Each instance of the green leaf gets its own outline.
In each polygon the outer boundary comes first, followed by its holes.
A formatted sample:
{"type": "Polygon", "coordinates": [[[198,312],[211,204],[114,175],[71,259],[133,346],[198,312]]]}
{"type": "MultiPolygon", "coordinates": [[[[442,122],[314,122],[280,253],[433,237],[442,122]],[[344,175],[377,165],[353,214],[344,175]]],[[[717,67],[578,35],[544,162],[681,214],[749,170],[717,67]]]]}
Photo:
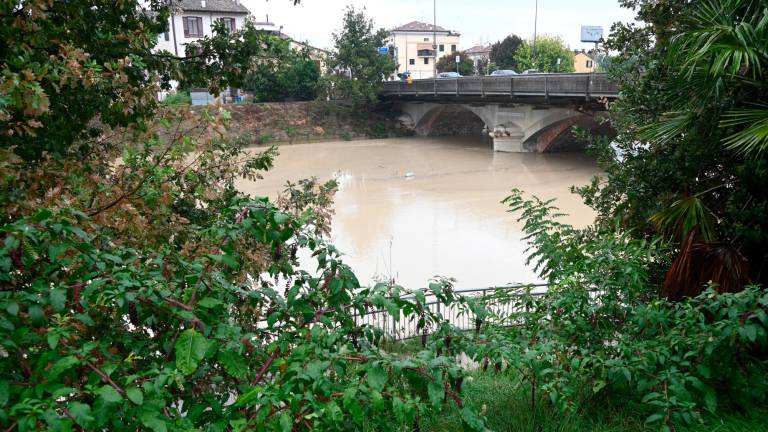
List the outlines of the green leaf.
{"type": "Polygon", "coordinates": [[[438,408],[442,403],[445,397],[445,391],[444,386],[442,382],[438,380],[433,380],[435,381],[430,381],[427,388],[430,401],[432,403],[433,407],[438,408]]]}
{"type": "Polygon", "coordinates": [[[94,420],[91,414],[91,406],[78,402],[70,402],[67,407],[69,413],[79,425],[87,429],[94,420]]]}
{"type": "Polygon", "coordinates": [[[156,413],[151,412],[147,412],[141,415],[140,420],[143,425],[155,432],[167,432],[167,428],[166,424],[162,419],[158,418],[156,413]]]}
{"type": "Polygon", "coordinates": [[[122,396],[110,385],[104,385],[95,392],[103,399],[105,403],[118,403],[123,400],[122,396]]]}
{"type": "Polygon", "coordinates": [[[281,416],[279,420],[280,426],[282,431],[285,432],[291,432],[292,428],[292,422],[291,418],[288,414],[284,412],[281,416]]]}
{"type": "Polygon", "coordinates": [[[646,424],[652,424],[657,422],[665,418],[664,414],[660,413],[655,413],[646,418],[645,423],[646,424]]]}
{"type": "Polygon", "coordinates": [[[4,407],[7,403],[9,399],[9,385],[7,381],[3,380],[4,381],[0,381],[0,407],[4,407]]]}
{"type": "Polygon", "coordinates": [[[229,374],[238,379],[243,379],[247,376],[248,368],[244,359],[239,353],[228,351],[220,351],[218,355],[219,360],[229,374]]]}
{"type": "Polygon", "coordinates": [[[47,341],[49,346],[51,349],[55,349],[58,345],[60,339],[60,335],[51,331],[49,331],[46,336],[47,341]]]}
{"type": "Polygon", "coordinates": [[[189,375],[193,373],[197,370],[200,361],[204,358],[207,348],[207,340],[194,329],[188,329],[181,333],[175,345],[176,363],[177,369],[185,375],[189,375]]]}
{"type": "Polygon", "coordinates": [[[136,387],[131,387],[126,390],[126,395],[128,399],[132,402],[137,405],[143,405],[143,394],[141,390],[136,387]]]}
{"type": "Polygon", "coordinates": [[[367,375],[367,381],[370,387],[375,390],[379,391],[383,390],[388,378],[385,370],[381,366],[377,365],[368,370],[367,375]]]}
{"type": "Polygon", "coordinates": [[[62,311],[65,307],[67,298],[66,297],[66,291],[62,289],[51,289],[49,296],[49,300],[52,307],[58,312],[62,311]]]}
{"type": "Polygon", "coordinates": [[[42,323],[44,319],[44,310],[38,305],[34,304],[29,307],[28,311],[29,317],[33,324],[37,324],[38,325],[42,323]]]}
{"type": "Polygon", "coordinates": [[[18,314],[19,308],[18,303],[14,302],[9,302],[6,307],[6,311],[11,315],[13,316],[17,316],[18,314]]]}
{"type": "Polygon", "coordinates": [[[213,298],[209,297],[205,297],[198,302],[198,306],[209,309],[212,309],[219,306],[223,304],[224,303],[220,300],[213,298]]]}
{"type": "Polygon", "coordinates": [[[74,356],[69,356],[59,359],[47,372],[45,377],[49,380],[55,380],[63,371],[68,370],[81,362],[74,356]]]}

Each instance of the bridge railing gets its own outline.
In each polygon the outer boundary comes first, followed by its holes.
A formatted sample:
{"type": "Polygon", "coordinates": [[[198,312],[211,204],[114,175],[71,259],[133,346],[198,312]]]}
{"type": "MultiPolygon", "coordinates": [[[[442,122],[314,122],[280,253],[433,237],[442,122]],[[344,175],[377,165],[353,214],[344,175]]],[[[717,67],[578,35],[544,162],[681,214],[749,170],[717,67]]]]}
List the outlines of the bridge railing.
{"type": "MultiPolygon", "coordinates": [[[[373,310],[354,317],[356,325],[364,325],[376,328],[382,331],[389,340],[404,340],[429,334],[436,330],[429,323],[422,327],[418,326],[418,320],[413,317],[407,318],[403,315],[396,317],[386,310],[373,310]]],[[[531,288],[530,296],[541,296],[546,292],[547,284],[531,284],[477,289],[457,290],[456,294],[481,300],[490,311],[499,316],[507,316],[520,311],[518,303],[513,301],[509,298],[500,299],[498,294],[507,293],[514,297],[521,288],[531,288]]],[[[453,327],[462,330],[470,330],[475,328],[476,318],[473,314],[455,303],[451,305],[445,305],[428,295],[424,306],[425,310],[439,315],[453,327]]]]}
{"type": "Polygon", "coordinates": [[[571,73],[567,74],[539,74],[498,77],[487,76],[469,77],[450,79],[433,79],[416,80],[409,84],[407,81],[392,81],[384,82],[380,94],[384,96],[436,96],[440,95],[475,96],[544,97],[583,97],[587,99],[607,97],[612,98],[618,97],[619,91],[618,86],[609,80],[607,74],[601,73],[571,73]]]}

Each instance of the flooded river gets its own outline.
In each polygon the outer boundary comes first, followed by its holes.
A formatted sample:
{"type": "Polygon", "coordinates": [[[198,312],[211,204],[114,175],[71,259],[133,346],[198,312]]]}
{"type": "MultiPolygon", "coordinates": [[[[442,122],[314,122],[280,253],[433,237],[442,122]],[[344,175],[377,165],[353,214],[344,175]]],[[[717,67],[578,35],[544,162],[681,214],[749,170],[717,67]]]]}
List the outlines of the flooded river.
{"type": "Polygon", "coordinates": [[[274,169],[257,182],[241,181],[238,188],[252,195],[275,197],[284,188],[285,182],[315,176],[322,180],[337,178],[340,191],[336,194],[332,241],[347,256],[345,261],[352,266],[362,283],[369,283],[375,278],[393,278],[400,284],[410,288],[424,287],[431,277],[438,275],[456,278],[458,288],[477,288],[538,281],[536,274],[525,265],[525,245],[515,215],[509,214],[500,202],[514,187],[544,199],[557,198],[556,205],[569,215],[563,221],[579,226],[590,224],[595,214],[568,190],[571,185],[586,185],[598,171],[593,160],[580,153],[538,154],[495,153],[489,142],[472,138],[414,138],[282,145],[274,169]]]}

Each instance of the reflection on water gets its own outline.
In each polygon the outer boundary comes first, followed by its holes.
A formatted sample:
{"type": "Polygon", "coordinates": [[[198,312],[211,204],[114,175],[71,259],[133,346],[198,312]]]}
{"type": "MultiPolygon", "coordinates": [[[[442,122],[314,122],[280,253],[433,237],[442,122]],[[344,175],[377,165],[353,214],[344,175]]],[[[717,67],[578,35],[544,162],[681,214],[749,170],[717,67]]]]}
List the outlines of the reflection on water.
{"type": "Polygon", "coordinates": [[[250,194],[273,197],[284,188],[285,182],[315,176],[323,180],[336,178],[340,186],[336,199],[332,238],[334,244],[348,255],[346,261],[356,272],[362,283],[369,283],[374,276],[393,277],[402,285],[413,288],[425,286],[430,277],[438,275],[456,278],[458,288],[479,288],[518,282],[538,281],[534,271],[525,265],[525,245],[521,240],[520,226],[500,202],[513,187],[544,199],[557,198],[557,204],[568,216],[563,221],[580,226],[588,225],[595,214],[582,204],[579,197],[568,192],[570,185],[585,185],[598,171],[593,161],[583,154],[524,154],[494,153],[489,142],[464,137],[459,138],[417,138],[321,143],[281,146],[275,169],[256,182],[241,181],[238,188],[250,194]]]}

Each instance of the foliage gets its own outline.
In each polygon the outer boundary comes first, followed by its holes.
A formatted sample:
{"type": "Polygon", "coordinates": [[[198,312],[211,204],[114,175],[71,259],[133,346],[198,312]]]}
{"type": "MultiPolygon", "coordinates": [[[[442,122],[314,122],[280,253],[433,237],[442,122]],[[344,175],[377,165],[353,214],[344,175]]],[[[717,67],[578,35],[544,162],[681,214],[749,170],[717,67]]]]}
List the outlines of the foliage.
{"type": "MultiPolygon", "coordinates": [[[[4,0],[0,20],[3,48],[0,52],[0,110],[0,148],[16,147],[16,153],[27,159],[37,159],[45,153],[64,154],[75,141],[82,145],[99,134],[102,125],[113,126],[141,125],[152,117],[157,104],[156,96],[161,89],[168,90],[172,80],[180,81],[183,87],[207,87],[216,94],[230,84],[239,88],[249,63],[262,54],[262,42],[265,36],[250,23],[236,33],[229,32],[222,23],[216,26],[214,35],[186,45],[186,59],[167,53],[152,52],[160,34],[167,30],[170,13],[170,1],[152,0],[54,2],[50,0],[4,0]]],[[[85,153],[90,149],[86,145],[81,151],[85,153]]]]}
{"type": "Polygon", "coordinates": [[[385,46],[389,35],[387,31],[383,28],[376,30],[372,19],[366,18],[365,9],[359,11],[350,5],[346,10],[341,31],[333,35],[335,51],[329,60],[329,68],[332,74],[324,78],[322,83],[325,96],[335,99],[350,99],[358,103],[369,103],[377,100],[379,84],[398,68],[392,57],[378,53],[378,48],[385,46]]]}
{"type": "Polygon", "coordinates": [[[448,54],[439,59],[436,65],[438,73],[445,72],[457,72],[463,76],[471,76],[475,74],[474,62],[468,56],[465,50],[460,52],[457,52],[448,54]],[[460,56],[460,61],[457,69],[456,56],[460,56]]]}
{"type": "Polygon", "coordinates": [[[535,47],[533,40],[527,40],[522,43],[516,53],[517,65],[520,70],[535,69],[541,72],[550,72],[555,73],[574,72],[574,53],[569,49],[561,38],[555,36],[539,35],[535,42],[535,47]]]}
{"type": "Polygon", "coordinates": [[[501,41],[494,43],[491,48],[490,57],[490,61],[496,65],[496,69],[508,69],[522,72],[523,68],[519,68],[518,61],[518,51],[524,43],[522,39],[516,35],[509,35],[501,41]]]}
{"type": "MultiPolygon", "coordinates": [[[[135,142],[124,150],[121,165],[113,165],[109,153],[95,154],[83,160],[47,160],[34,169],[17,158],[4,158],[3,173],[14,172],[16,177],[3,176],[3,190],[16,183],[16,200],[4,196],[0,232],[0,333],[0,424],[4,429],[33,430],[193,430],[243,430],[256,427],[265,430],[356,430],[372,421],[383,430],[390,429],[383,419],[395,414],[400,421],[417,422],[419,416],[446,403],[462,403],[454,387],[464,371],[451,359],[426,349],[407,361],[379,349],[380,330],[355,323],[354,316],[373,308],[385,310],[395,320],[423,319],[423,292],[411,300],[404,299],[402,288],[383,285],[361,289],[352,271],[342,263],[339,252],[320,237],[328,230],[334,184],[320,185],[311,180],[292,186],[275,205],[265,198],[253,199],[236,192],[234,182],[238,177],[257,178],[260,171],[270,167],[276,150],[254,155],[240,148],[248,142],[234,142],[217,137],[223,119],[205,115],[203,119],[181,118],[138,135],[135,131],[113,138],[117,143],[135,142]],[[317,272],[301,271],[296,256],[304,248],[318,261],[317,272]],[[182,124],[204,124],[193,130],[179,132],[182,124]]],[[[432,284],[446,302],[463,301],[450,295],[449,285],[432,284]]],[[[463,413],[470,429],[482,429],[482,422],[471,410],[463,413]]]]}
{"type": "Polygon", "coordinates": [[[696,298],[674,303],[660,300],[648,291],[651,263],[662,258],[657,244],[634,239],[622,232],[583,232],[556,221],[556,209],[548,202],[524,199],[518,191],[505,200],[513,211],[519,211],[533,252],[530,258],[550,285],[546,293],[536,295],[529,289],[514,294],[500,293],[495,300],[509,302],[511,312],[490,315],[485,320],[489,326],[483,330],[485,340],[472,355],[492,364],[509,364],[507,372],[529,383],[534,404],[537,392],[541,392],[564,413],[575,414],[586,407],[637,404],[647,413],[646,423],[668,430],[679,425],[699,424],[703,412],[717,413],[718,408],[729,407],[744,408],[761,403],[768,397],[768,376],[764,356],[768,343],[768,294],[755,286],[738,293],[720,294],[710,289],[696,298]]]}
{"type": "Polygon", "coordinates": [[[244,88],[253,92],[257,101],[266,102],[292,100],[314,100],[317,95],[317,85],[320,78],[320,69],[318,65],[310,56],[308,49],[294,50],[290,48],[290,41],[272,35],[269,39],[269,58],[259,62],[245,80],[244,88]]]}
{"type": "Polygon", "coordinates": [[[163,104],[170,106],[187,105],[191,105],[191,97],[187,92],[177,91],[177,92],[170,94],[163,100],[163,104]]]}
{"type": "MultiPolygon", "coordinates": [[[[621,87],[622,98],[611,105],[611,124],[619,133],[614,141],[597,140],[592,148],[606,176],[580,191],[586,202],[598,211],[598,222],[603,228],[618,224],[638,237],[649,237],[663,233],[686,231],[685,219],[663,216],[674,212],[677,205],[695,197],[710,216],[712,232],[705,237],[728,244],[746,258],[749,265],[748,278],[757,283],[764,283],[768,274],[768,226],[764,215],[768,209],[768,197],[764,185],[768,183],[768,161],[758,150],[761,141],[759,106],[766,97],[765,80],[760,78],[765,69],[764,38],[758,38],[765,14],[760,2],[738,2],[727,0],[711,0],[695,3],[638,0],[624,3],[637,9],[638,17],[648,25],[615,25],[605,48],[620,53],[609,61],[608,70],[621,87]],[[652,219],[663,224],[651,224],[652,219]]],[[[702,268],[693,268],[691,274],[702,273],[702,268]]]]}

